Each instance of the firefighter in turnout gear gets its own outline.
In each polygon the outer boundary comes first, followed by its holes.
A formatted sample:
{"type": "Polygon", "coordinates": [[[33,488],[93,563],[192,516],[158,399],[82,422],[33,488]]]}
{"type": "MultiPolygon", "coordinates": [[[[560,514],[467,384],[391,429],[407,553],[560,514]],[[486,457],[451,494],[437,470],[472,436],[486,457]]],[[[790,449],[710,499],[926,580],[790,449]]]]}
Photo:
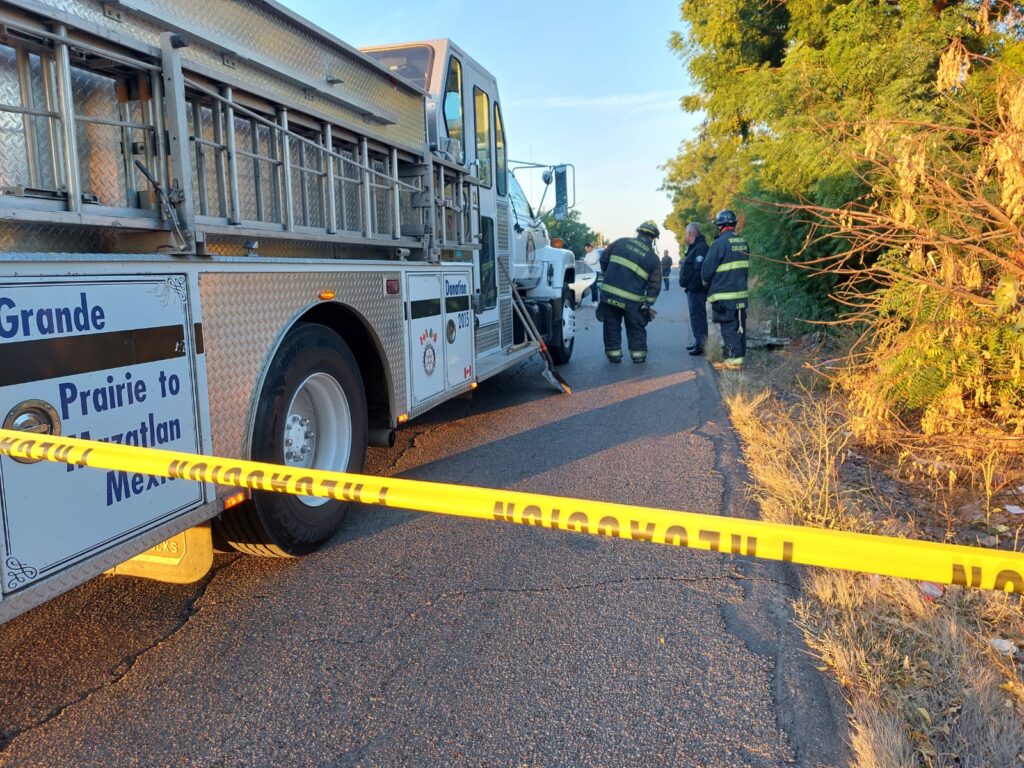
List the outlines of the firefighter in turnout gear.
{"type": "Polygon", "coordinates": [[[723,347],[723,361],[720,367],[735,368],[742,366],[745,354],[745,333],[746,315],[749,299],[747,280],[750,254],[747,242],[735,233],[737,218],[734,212],[725,208],[717,214],[715,221],[719,234],[711,245],[701,266],[701,278],[708,291],[708,299],[712,308],[712,321],[720,325],[723,347]]]}
{"type": "Polygon", "coordinates": [[[621,326],[624,321],[630,357],[635,364],[645,362],[647,354],[646,326],[652,317],[651,307],[660,293],[662,264],[653,248],[653,241],[661,234],[655,222],[649,220],[637,227],[637,237],[618,239],[605,249],[600,260],[603,273],[603,279],[597,316],[603,323],[605,354],[610,362],[618,363],[622,362],[621,326]]]}

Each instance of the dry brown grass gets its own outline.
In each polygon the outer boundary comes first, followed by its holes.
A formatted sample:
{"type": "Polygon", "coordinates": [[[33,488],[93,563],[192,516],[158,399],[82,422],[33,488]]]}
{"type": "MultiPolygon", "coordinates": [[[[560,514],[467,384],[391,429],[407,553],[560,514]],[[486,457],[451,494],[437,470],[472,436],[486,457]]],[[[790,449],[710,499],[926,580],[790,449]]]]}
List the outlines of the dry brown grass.
{"type": "MultiPolygon", "coordinates": [[[[1003,656],[991,647],[991,639],[1004,638],[1024,647],[1024,629],[1019,600],[1013,596],[952,587],[936,600],[927,599],[916,582],[811,568],[803,573],[803,595],[794,606],[808,645],[843,688],[848,702],[854,763],[861,768],[890,768],[894,766],[1024,766],[1024,694],[1018,658],[1003,656]]],[[[915,536],[913,517],[892,514],[893,504],[878,503],[882,493],[870,487],[852,487],[844,476],[844,462],[855,440],[846,424],[842,400],[829,392],[815,393],[798,383],[799,354],[791,351],[769,366],[761,354],[746,371],[725,373],[720,380],[755,481],[753,491],[766,519],[825,527],[915,536]]]]}

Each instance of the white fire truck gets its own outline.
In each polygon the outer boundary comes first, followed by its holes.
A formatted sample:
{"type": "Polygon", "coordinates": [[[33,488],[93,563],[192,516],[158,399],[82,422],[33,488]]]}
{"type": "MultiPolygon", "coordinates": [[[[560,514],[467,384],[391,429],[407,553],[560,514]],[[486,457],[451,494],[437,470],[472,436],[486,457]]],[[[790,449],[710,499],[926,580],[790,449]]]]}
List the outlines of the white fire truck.
{"type": "MultiPolygon", "coordinates": [[[[396,427],[538,352],[542,338],[557,363],[568,361],[573,348],[572,253],[553,247],[508,167],[505,127],[495,78],[447,39],[360,52],[269,0],[0,0],[0,418],[7,429],[274,462],[292,467],[361,471],[368,444],[390,444],[396,427]]],[[[2,457],[0,464],[2,621],[106,570],[181,580],[197,578],[212,562],[210,528],[233,548],[252,554],[291,556],[309,552],[336,532],[346,508],[336,501],[257,492],[250,496],[214,485],[2,457]]]]}

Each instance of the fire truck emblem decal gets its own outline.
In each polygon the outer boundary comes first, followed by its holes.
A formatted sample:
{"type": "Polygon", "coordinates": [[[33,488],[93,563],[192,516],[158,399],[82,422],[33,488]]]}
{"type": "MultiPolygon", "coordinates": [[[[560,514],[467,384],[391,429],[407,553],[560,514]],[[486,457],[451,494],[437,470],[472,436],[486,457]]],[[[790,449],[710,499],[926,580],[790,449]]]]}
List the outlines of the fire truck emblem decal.
{"type": "Polygon", "coordinates": [[[427,329],[419,337],[420,344],[424,347],[423,352],[422,362],[425,373],[429,376],[433,375],[436,369],[436,350],[435,345],[438,339],[437,333],[432,329],[427,329]]]}

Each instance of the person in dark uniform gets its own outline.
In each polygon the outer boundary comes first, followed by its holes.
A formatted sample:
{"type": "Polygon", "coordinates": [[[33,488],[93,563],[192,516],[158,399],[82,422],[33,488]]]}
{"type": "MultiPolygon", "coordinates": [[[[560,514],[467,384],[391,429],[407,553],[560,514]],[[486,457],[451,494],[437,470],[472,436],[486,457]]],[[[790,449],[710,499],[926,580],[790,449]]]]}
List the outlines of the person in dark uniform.
{"type": "Polygon", "coordinates": [[[668,250],[664,250],[664,254],[661,260],[662,277],[664,285],[664,290],[668,292],[670,285],[669,280],[672,264],[672,260],[669,254],[668,250]]]}
{"type": "Polygon", "coordinates": [[[707,294],[701,274],[701,268],[708,251],[708,246],[698,223],[692,222],[687,225],[685,234],[687,248],[680,272],[679,283],[687,295],[691,331],[693,336],[693,343],[687,347],[690,355],[695,356],[703,355],[705,342],[708,334],[707,314],[706,310],[707,294]]]}
{"type": "Polygon", "coordinates": [[[628,346],[633,363],[644,363],[647,357],[646,326],[652,317],[651,308],[661,289],[661,263],[653,247],[653,242],[661,233],[654,221],[649,220],[637,227],[637,237],[618,239],[604,250],[600,259],[603,276],[597,318],[603,322],[605,353],[609,362],[618,363],[622,362],[621,325],[625,323],[628,346]]]}
{"type": "Polygon", "coordinates": [[[719,234],[710,247],[701,267],[701,277],[708,291],[708,299],[712,307],[712,321],[720,325],[723,347],[723,362],[715,367],[728,368],[738,368],[743,365],[745,353],[745,333],[746,315],[749,299],[747,279],[750,254],[747,242],[735,233],[737,218],[734,212],[725,208],[717,214],[715,221],[719,234]]]}

